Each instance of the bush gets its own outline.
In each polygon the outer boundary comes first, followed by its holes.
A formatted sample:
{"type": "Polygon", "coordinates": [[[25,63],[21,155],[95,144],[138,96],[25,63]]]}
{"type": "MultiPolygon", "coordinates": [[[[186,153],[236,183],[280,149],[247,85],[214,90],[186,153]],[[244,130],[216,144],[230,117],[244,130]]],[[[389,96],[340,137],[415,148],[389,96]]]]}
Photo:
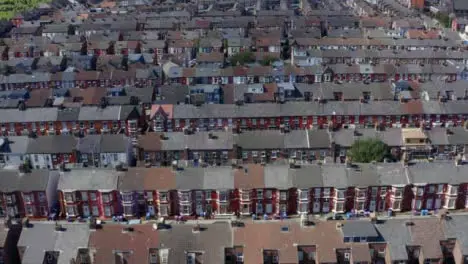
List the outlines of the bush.
{"type": "Polygon", "coordinates": [[[12,18],[15,14],[21,13],[21,12],[33,9],[37,7],[42,3],[47,3],[51,1],[49,0],[14,0],[16,1],[10,0],[3,0],[0,4],[0,19],[8,19],[12,18]]]}
{"type": "Polygon", "coordinates": [[[268,56],[268,55],[264,57],[260,62],[261,65],[266,66],[271,66],[277,59],[271,56],[268,56]]]}
{"type": "Polygon", "coordinates": [[[246,65],[244,64],[255,62],[255,57],[253,53],[251,52],[241,52],[230,57],[230,63],[232,66],[241,65],[246,65]]]}
{"type": "Polygon", "coordinates": [[[439,12],[437,13],[436,13],[435,17],[439,22],[442,26],[447,28],[451,27],[451,20],[448,14],[443,13],[439,12]]]}
{"type": "Polygon", "coordinates": [[[385,158],[390,156],[390,148],[383,142],[377,139],[366,139],[362,140],[358,140],[354,142],[347,154],[351,159],[354,162],[369,163],[373,161],[381,162],[385,158]]]}

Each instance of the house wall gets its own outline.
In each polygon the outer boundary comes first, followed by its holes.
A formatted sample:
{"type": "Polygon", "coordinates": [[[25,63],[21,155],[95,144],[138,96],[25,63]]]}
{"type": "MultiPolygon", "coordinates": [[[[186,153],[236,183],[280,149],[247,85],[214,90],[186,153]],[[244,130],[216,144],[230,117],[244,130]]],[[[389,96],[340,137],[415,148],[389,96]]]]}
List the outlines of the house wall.
{"type": "Polygon", "coordinates": [[[101,153],[100,156],[101,162],[101,166],[106,167],[113,167],[113,168],[117,165],[121,164],[128,165],[128,153],[101,153]]]}
{"type": "Polygon", "coordinates": [[[33,168],[40,168],[42,169],[53,168],[52,155],[50,154],[29,154],[29,159],[33,168]]]}
{"type": "Polygon", "coordinates": [[[46,192],[47,204],[49,212],[52,207],[55,203],[59,201],[58,187],[58,183],[60,178],[60,174],[55,172],[50,171],[49,174],[49,180],[47,185],[46,192]]]}
{"type": "Polygon", "coordinates": [[[17,167],[20,165],[24,164],[24,158],[28,155],[22,154],[8,153],[4,153],[5,157],[5,166],[10,166],[17,167]]]}

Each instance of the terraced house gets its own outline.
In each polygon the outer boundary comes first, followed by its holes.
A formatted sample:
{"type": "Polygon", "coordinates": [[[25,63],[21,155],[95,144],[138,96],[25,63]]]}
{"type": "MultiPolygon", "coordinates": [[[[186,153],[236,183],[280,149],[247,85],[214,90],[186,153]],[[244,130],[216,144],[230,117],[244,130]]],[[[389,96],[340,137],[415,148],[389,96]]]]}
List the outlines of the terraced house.
{"type": "Polygon", "coordinates": [[[17,263],[35,263],[37,259],[66,263],[70,262],[105,263],[120,262],[135,263],[171,263],[281,263],[383,263],[440,262],[447,261],[462,262],[466,257],[466,216],[455,215],[424,219],[420,218],[412,219],[408,218],[373,221],[365,220],[331,221],[305,221],[301,223],[289,221],[239,221],[230,223],[226,221],[202,224],[136,224],[128,226],[118,224],[78,223],[57,225],[51,222],[26,222],[22,225],[8,223],[9,230],[3,231],[6,236],[3,246],[5,262],[22,260],[17,263]]]}
{"type": "Polygon", "coordinates": [[[448,209],[464,209],[468,207],[467,184],[464,178],[466,167],[448,162],[433,162],[408,165],[397,163],[297,165],[246,165],[229,167],[225,166],[200,168],[130,168],[126,171],[100,170],[77,170],[62,173],[58,188],[63,217],[84,217],[93,216],[107,218],[117,215],[123,215],[128,218],[145,216],[152,217],[160,216],[171,217],[179,215],[190,217],[200,216],[217,217],[229,217],[235,215],[251,215],[277,217],[284,214],[289,215],[340,213],[355,211],[360,212],[396,212],[448,209]]]}

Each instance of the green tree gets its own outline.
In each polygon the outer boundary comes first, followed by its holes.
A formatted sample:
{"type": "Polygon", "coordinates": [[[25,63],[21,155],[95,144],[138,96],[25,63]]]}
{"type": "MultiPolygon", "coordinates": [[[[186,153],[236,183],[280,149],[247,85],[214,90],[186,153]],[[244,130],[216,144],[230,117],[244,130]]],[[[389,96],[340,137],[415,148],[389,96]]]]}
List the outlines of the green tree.
{"type": "Polygon", "coordinates": [[[443,27],[449,28],[451,25],[451,20],[448,14],[440,12],[437,12],[435,16],[435,17],[443,27]]]}
{"type": "Polygon", "coordinates": [[[390,148],[383,142],[377,139],[364,139],[362,140],[358,140],[354,142],[350,149],[347,153],[353,162],[369,163],[373,161],[381,162],[384,158],[389,157],[390,152],[390,148]]]}
{"type": "Polygon", "coordinates": [[[255,57],[253,53],[251,52],[241,52],[239,53],[234,55],[230,57],[230,64],[233,66],[240,65],[244,65],[248,63],[251,63],[255,61],[255,57]]]}
{"type": "Polygon", "coordinates": [[[261,65],[266,66],[271,66],[277,59],[271,56],[268,56],[268,55],[264,57],[263,58],[260,62],[261,65]]]}

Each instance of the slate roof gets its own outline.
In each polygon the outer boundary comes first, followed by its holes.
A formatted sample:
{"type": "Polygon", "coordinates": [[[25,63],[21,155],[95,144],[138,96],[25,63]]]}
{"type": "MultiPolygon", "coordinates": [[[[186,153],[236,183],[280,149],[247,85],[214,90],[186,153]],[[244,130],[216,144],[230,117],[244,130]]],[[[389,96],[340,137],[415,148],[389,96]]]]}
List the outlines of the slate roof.
{"type": "Polygon", "coordinates": [[[38,191],[46,191],[49,181],[50,175],[58,173],[56,171],[40,170],[35,170],[30,173],[19,173],[18,171],[8,170],[0,170],[0,188],[2,192],[6,192],[21,191],[25,192],[38,191]]]}
{"type": "Polygon", "coordinates": [[[31,138],[28,145],[27,150],[27,154],[53,154],[64,153],[68,154],[73,152],[75,148],[76,144],[76,140],[74,136],[68,135],[58,135],[54,136],[40,136],[35,138],[31,138]]]}
{"type": "Polygon", "coordinates": [[[203,263],[223,263],[225,260],[225,248],[232,247],[233,235],[231,229],[230,224],[226,222],[212,223],[214,224],[202,225],[205,230],[195,233],[192,230],[194,225],[183,225],[173,226],[171,229],[159,232],[158,235],[159,242],[169,249],[169,257],[168,259],[170,263],[186,263],[186,252],[203,252],[201,259],[203,263]]]}
{"type": "Polygon", "coordinates": [[[0,123],[12,123],[35,122],[46,122],[53,121],[57,120],[58,112],[58,108],[36,108],[32,109],[28,109],[21,111],[17,109],[4,109],[0,110],[0,123]]]}
{"type": "Polygon", "coordinates": [[[127,263],[144,263],[148,262],[149,256],[149,248],[158,248],[162,245],[159,242],[159,233],[152,228],[152,225],[132,225],[134,232],[123,232],[124,225],[114,225],[110,224],[105,226],[101,229],[91,233],[89,240],[89,247],[97,252],[94,255],[94,261],[97,263],[115,263],[116,259],[115,255],[116,251],[130,252],[130,254],[126,254],[127,263]]]}
{"type": "Polygon", "coordinates": [[[356,237],[376,238],[379,236],[372,222],[365,220],[357,220],[355,221],[347,221],[343,224],[342,228],[343,236],[351,238],[356,237]]]}
{"type": "Polygon", "coordinates": [[[18,242],[18,247],[24,247],[25,251],[22,257],[22,263],[29,264],[35,264],[42,261],[44,258],[45,251],[60,251],[57,264],[69,264],[71,260],[77,256],[77,250],[80,248],[87,248],[90,232],[88,225],[78,224],[62,224],[64,231],[59,232],[55,231],[55,222],[34,222],[30,228],[23,228],[20,238],[18,242]]]}
{"type": "Polygon", "coordinates": [[[118,177],[124,173],[113,170],[105,169],[96,169],[92,170],[86,169],[74,169],[74,170],[63,172],[61,172],[61,176],[58,185],[58,189],[63,191],[70,190],[96,190],[105,191],[116,190],[118,186],[118,177]]]}
{"type": "Polygon", "coordinates": [[[406,248],[407,245],[411,244],[412,240],[412,235],[408,228],[406,225],[407,219],[389,219],[383,224],[379,224],[375,225],[378,231],[384,240],[384,241],[388,243],[390,258],[393,261],[403,261],[408,260],[408,254],[406,248]]]}
{"type": "Polygon", "coordinates": [[[28,145],[30,141],[29,137],[25,136],[11,136],[7,138],[3,138],[4,142],[4,144],[0,146],[0,152],[4,153],[19,154],[25,154],[27,151],[28,145]]]}
{"type": "Polygon", "coordinates": [[[124,174],[119,177],[119,185],[118,183],[119,190],[124,191],[147,190],[172,190],[176,188],[176,179],[174,170],[171,168],[129,168],[124,174]]]}

